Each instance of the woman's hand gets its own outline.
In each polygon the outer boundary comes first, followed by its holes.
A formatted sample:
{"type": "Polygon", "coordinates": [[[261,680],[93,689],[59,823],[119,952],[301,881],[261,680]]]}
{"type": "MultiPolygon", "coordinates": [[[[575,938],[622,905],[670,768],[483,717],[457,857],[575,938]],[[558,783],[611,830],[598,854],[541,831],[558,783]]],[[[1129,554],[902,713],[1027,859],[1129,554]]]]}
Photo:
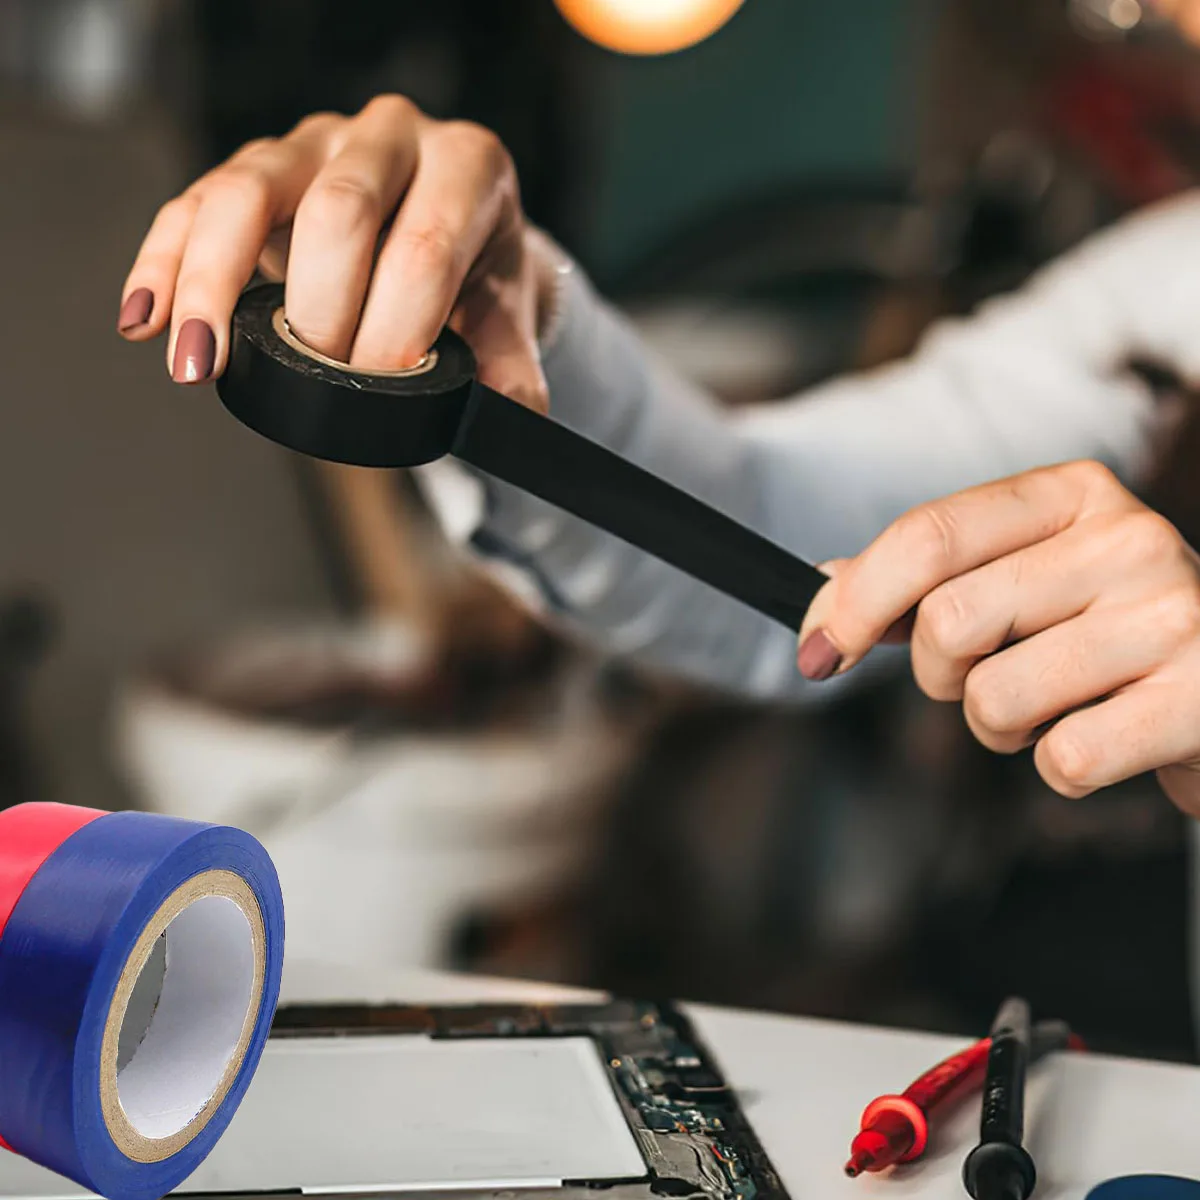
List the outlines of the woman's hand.
{"type": "Polygon", "coordinates": [[[856,664],[875,643],[909,634],[916,681],[932,699],[962,702],[968,725],[982,744],[1006,754],[1036,743],[1035,761],[1040,774],[1058,793],[1075,798],[1153,768],[1171,799],[1186,812],[1200,817],[1200,560],[1169,522],[1134,499],[1105,467],[1086,461],[1033,471],[919,507],[899,519],[858,557],[827,565],[832,579],[817,596],[801,630],[800,671],[811,679],[827,678],[856,664]]]}
{"type": "Polygon", "coordinates": [[[382,96],[351,118],[326,113],[309,117],[283,138],[252,142],[160,209],[123,288],[118,328],[129,340],[144,341],[168,329],[167,366],[177,382],[200,383],[220,375],[227,361],[231,313],[240,292],[258,268],[272,278],[285,278],[287,319],[300,338],[324,354],[366,369],[404,367],[418,362],[447,322],[466,338],[477,355],[481,380],[530,406],[544,410],[548,401],[536,343],[539,323],[551,302],[557,265],[549,243],[525,223],[512,161],[495,135],[473,124],[432,120],[401,96],[382,96]]]}
{"type": "Polygon", "coordinates": [[[1200,43],[1200,0],[1151,0],[1151,6],[1157,9],[1177,23],[1184,36],[1194,43],[1200,43]]]}

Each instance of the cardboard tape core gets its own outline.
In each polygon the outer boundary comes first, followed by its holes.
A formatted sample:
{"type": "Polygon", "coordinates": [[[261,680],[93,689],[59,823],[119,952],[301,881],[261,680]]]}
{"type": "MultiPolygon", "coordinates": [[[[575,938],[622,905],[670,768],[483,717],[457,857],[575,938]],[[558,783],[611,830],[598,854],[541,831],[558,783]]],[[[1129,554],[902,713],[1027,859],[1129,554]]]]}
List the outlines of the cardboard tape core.
{"type": "Polygon", "coordinates": [[[403,368],[363,370],[328,356],[304,342],[294,331],[287,320],[283,307],[279,307],[273,312],[272,325],[277,335],[297,352],[322,364],[348,374],[379,378],[388,377],[402,378],[419,376],[431,372],[439,362],[437,349],[430,349],[419,362],[410,367],[403,368]]]}
{"type": "Polygon", "coordinates": [[[127,959],[112,999],[102,1039],[100,1070],[101,1109],[111,1138],[126,1158],[143,1163],[161,1162],[179,1151],[201,1132],[223,1102],[245,1058],[261,1006],[265,981],[266,941],[262,911],[248,883],[230,871],[212,870],[200,873],[175,890],[153,914],[127,959]]]}

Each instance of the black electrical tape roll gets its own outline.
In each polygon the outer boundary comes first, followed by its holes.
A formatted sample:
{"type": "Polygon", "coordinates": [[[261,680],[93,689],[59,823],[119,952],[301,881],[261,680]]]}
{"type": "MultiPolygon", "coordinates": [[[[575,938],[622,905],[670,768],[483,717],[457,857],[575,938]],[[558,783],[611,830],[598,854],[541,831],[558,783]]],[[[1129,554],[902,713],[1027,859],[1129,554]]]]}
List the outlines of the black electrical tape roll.
{"type": "Polygon", "coordinates": [[[362,372],[322,356],[298,340],[283,318],[283,287],[269,284],[246,291],[235,310],[229,365],[217,386],[222,401],[235,418],[274,442],[318,459],[371,467],[414,467],[449,454],[607,531],[796,630],[826,577],[816,568],[670,484],[550,418],[538,414],[477,382],[475,361],[469,347],[451,331],[444,331],[421,365],[408,370],[385,373],[362,372]]]}

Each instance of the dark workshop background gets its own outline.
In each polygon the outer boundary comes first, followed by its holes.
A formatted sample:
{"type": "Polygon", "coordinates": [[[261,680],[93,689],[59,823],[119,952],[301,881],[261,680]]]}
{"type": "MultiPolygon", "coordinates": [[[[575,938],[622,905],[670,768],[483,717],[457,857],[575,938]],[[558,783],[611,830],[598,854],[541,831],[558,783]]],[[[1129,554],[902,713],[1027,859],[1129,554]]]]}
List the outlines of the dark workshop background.
{"type": "MultiPolygon", "coordinates": [[[[583,41],[548,0],[192,0],[0,0],[0,805],[37,797],[104,806],[144,805],[241,822],[264,838],[282,870],[303,951],[405,966],[435,964],[974,1034],[1004,992],[1024,991],[1042,1013],[1067,1017],[1101,1048],[1189,1060],[1187,830],[1147,780],[1077,806],[1050,797],[1025,760],[996,761],[971,744],[956,713],[927,704],[900,678],[820,714],[786,713],[705,696],[560,642],[443,545],[410,479],[313,468],[250,436],[223,414],[212,391],[171,386],[158,348],[125,346],[112,332],[123,276],[157,205],[250,137],[279,133],[316,108],[351,112],[378,91],[405,91],[435,115],[465,115],[497,128],[517,159],[528,213],[558,236],[661,351],[731,405],[764,400],[905,353],[937,315],[966,311],[1120,214],[1194,181],[1200,61],[1170,40],[1138,36],[1127,0],[749,0],[726,27],[696,48],[656,59],[623,58],[583,41]],[[317,912],[330,888],[345,902],[324,924],[317,912]]],[[[1200,533],[1188,428],[1156,484],[1155,500],[1194,537],[1200,533]]]]}

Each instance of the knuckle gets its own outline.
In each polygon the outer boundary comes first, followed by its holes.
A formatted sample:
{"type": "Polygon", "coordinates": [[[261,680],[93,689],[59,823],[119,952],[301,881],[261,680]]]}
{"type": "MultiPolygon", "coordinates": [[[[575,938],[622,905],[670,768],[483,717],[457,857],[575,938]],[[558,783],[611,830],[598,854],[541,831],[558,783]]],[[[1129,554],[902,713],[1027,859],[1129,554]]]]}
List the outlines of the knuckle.
{"type": "Polygon", "coordinates": [[[1111,468],[1096,460],[1080,460],[1067,464],[1064,469],[1082,490],[1090,493],[1107,494],[1124,491],[1123,487],[1111,468]]]}
{"type": "Polygon", "coordinates": [[[506,175],[513,170],[511,157],[501,138],[491,129],[470,121],[457,120],[448,122],[442,127],[441,136],[461,148],[463,152],[471,155],[488,164],[495,175],[506,175]]]}
{"type": "Polygon", "coordinates": [[[294,127],[292,132],[296,134],[317,134],[331,132],[346,123],[347,117],[332,111],[319,111],[303,117],[294,127]]]}
{"type": "Polygon", "coordinates": [[[1182,540],[1174,525],[1159,513],[1149,509],[1141,509],[1125,518],[1123,522],[1125,538],[1138,561],[1154,561],[1173,558],[1179,555],[1182,545],[1182,540]]]}
{"type": "Polygon", "coordinates": [[[957,538],[954,519],[943,505],[930,504],[906,514],[898,523],[898,536],[909,560],[925,578],[943,579],[953,562],[957,538]]]}
{"type": "Polygon", "coordinates": [[[1200,635],[1200,589],[1194,581],[1185,586],[1177,587],[1160,597],[1155,607],[1154,620],[1157,628],[1173,642],[1182,643],[1194,640],[1200,635]]]}
{"type": "Polygon", "coordinates": [[[423,115],[422,111],[409,97],[396,93],[386,93],[373,97],[360,111],[362,116],[382,119],[391,122],[411,121],[423,115]]]}
{"type": "Polygon", "coordinates": [[[974,728],[973,732],[978,742],[993,753],[1000,755],[1014,755],[1027,746],[1028,740],[1024,735],[999,733],[994,731],[974,728]]]}
{"type": "Polygon", "coordinates": [[[278,146],[278,139],[270,137],[261,137],[247,141],[237,152],[235,159],[239,160],[252,158],[272,151],[278,146]]]}
{"type": "Polygon", "coordinates": [[[964,657],[969,653],[974,622],[973,616],[964,596],[962,587],[952,580],[934,589],[919,604],[917,614],[917,628],[919,635],[934,649],[947,658],[956,659],[964,657]]]}
{"type": "Polygon", "coordinates": [[[213,183],[210,196],[233,202],[242,208],[254,211],[264,211],[272,206],[272,193],[269,179],[263,172],[246,163],[236,163],[228,166],[213,183]]]}
{"type": "Polygon", "coordinates": [[[414,269],[440,273],[452,271],[458,262],[461,251],[458,241],[448,229],[435,225],[431,225],[402,231],[397,235],[398,247],[414,269]]]}
{"type": "Polygon", "coordinates": [[[364,182],[350,175],[339,175],[316,183],[302,200],[303,217],[322,230],[328,230],[343,234],[369,225],[378,226],[383,220],[382,203],[377,191],[364,182]]]}
{"type": "Polygon", "coordinates": [[[488,128],[470,120],[455,119],[445,122],[440,129],[440,135],[446,139],[454,139],[483,152],[491,153],[503,148],[503,144],[497,134],[488,128]]]}
{"type": "Polygon", "coordinates": [[[985,661],[967,674],[964,684],[964,709],[972,725],[977,729],[998,734],[1013,733],[1022,727],[1015,711],[1015,697],[1013,691],[989,662],[985,661]]]}
{"type": "Polygon", "coordinates": [[[157,211],[156,224],[174,226],[188,220],[193,216],[201,201],[201,196],[197,191],[190,189],[168,201],[157,211]]]}
{"type": "Polygon", "coordinates": [[[919,689],[930,699],[939,702],[950,702],[961,701],[963,697],[963,682],[961,674],[952,670],[948,670],[945,662],[934,660],[918,645],[914,645],[911,654],[911,667],[914,679],[919,689]]]}
{"type": "Polygon", "coordinates": [[[1042,737],[1041,750],[1042,776],[1055,791],[1065,796],[1078,797],[1091,790],[1091,782],[1095,777],[1098,764],[1094,752],[1070,732],[1065,732],[1057,726],[1042,737]]]}

